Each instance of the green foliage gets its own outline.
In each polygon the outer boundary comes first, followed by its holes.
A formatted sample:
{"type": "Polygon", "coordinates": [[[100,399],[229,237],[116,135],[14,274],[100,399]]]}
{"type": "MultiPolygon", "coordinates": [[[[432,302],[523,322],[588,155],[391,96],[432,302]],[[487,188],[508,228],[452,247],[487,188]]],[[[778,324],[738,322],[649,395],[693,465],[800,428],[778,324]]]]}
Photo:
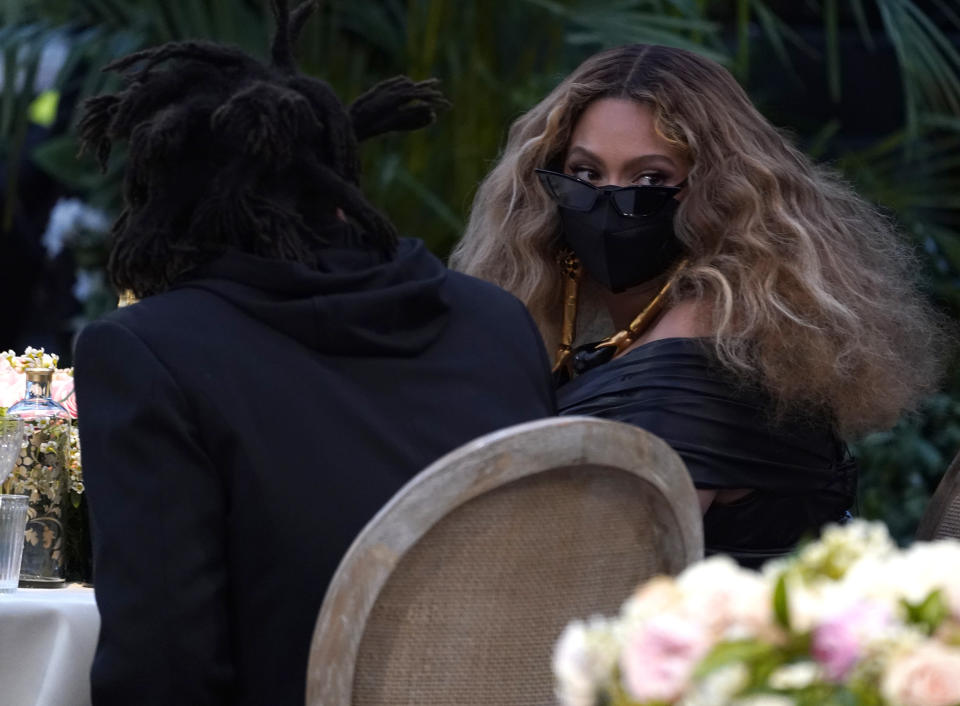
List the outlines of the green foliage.
{"type": "Polygon", "coordinates": [[[913,604],[905,600],[902,601],[906,614],[908,622],[920,627],[926,635],[933,635],[937,629],[950,615],[950,608],[941,590],[936,590],[919,603],[913,604]]]}
{"type": "Polygon", "coordinates": [[[789,604],[787,598],[786,573],[777,578],[772,598],[773,602],[774,616],[778,625],[789,631],[791,622],[790,617],[789,604]]]}
{"type": "Polygon", "coordinates": [[[892,536],[904,545],[911,539],[928,500],[949,463],[960,447],[960,404],[954,395],[942,393],[928,399],[919,412],[904,419],[893,430],[872,434],[856,444],[853,449],[864,471],[860,483],[860,501],[859,512],[866,518],[883,520],[889,528],[892,536]]]}
{"type": "Polygon", "coordinates": [[[724,641],[712,649],[698,664],[693,676],[698,679],[725,666],[734,664],[753,665],[769,662],[781,663],[782,659],[777,656],[778,649],[775,645],[754,639],[724,641]]]}
{"type": "MultiPolygon", "coordinates": [[[[691,49],[729,66],[762,108],[766,88],[757,77],[759,63],[776,61],[785,80],[799,84],[796,59],[822,61],[824,86],[838,110],[843,84],[840,42],[843,27],[853,28],[868,51],[890,42],[899,61],[904,117],[902,128],[871,145],[849,151],[839,113],[798,137],[813,157],[828,158],[860,191],[890,212],[919,247],[929,291],[955,317],[960,310],[960,52],[947,33],[960,30],[960,14],[945,0],[930,3],[942,20],[939,28],[913,0],[830,0],[802,5],[771,0],[606,0],[379,0],[375,2],[325,0],[305,28],[298,49],[303,70],[328,80],[347,102],[384,77],[403,72],[416,79],[438,76],[455,107],[435,125],[417,134],[382,138],[364,147],[365,190],[405,234],[422,237],[437,254],[446,255],[463,230],[474,191],[501,150],[508,124],[536,102],[585,57],[602,48],[626,42],[646,41],[691,49]],[[785,19],[788,11],[823,27],[823,49],[817,49],[785,19]]],[[[57,42],[67,47],[67,59],[55,82],[57,89],[83,98],[112,88],[116,79],[97,70],[112,58],[171,39],[206,38],[239,46],[254,55],[265,58],[271,26],[265,0],[0,0],[0,53],[4,59],[0,111],[0,157],[15,166],[22,153],[43,48],[57,42]]],[[[855,447],[864,469],[860,510],[868,517],[885,519],[900,542],[909,538],[930,492],[960,444],[960,383],[956,382],[893,431],[868,437],[855,447]]],[[[93,205],[117,213],[122,151],[115,154],[106,175],[99,175],[90,158],[75,159],[74,115],[59,116],[70,128],[39,145],[31,155],[37,164],[93,205]]],[[[87,239],[79,249],[88,269],[103,265],[104,242],[87,239]]],[[[9,226],[15,206],[16,169],[12,169],[3,206],[4,226],[9,226]]]]}

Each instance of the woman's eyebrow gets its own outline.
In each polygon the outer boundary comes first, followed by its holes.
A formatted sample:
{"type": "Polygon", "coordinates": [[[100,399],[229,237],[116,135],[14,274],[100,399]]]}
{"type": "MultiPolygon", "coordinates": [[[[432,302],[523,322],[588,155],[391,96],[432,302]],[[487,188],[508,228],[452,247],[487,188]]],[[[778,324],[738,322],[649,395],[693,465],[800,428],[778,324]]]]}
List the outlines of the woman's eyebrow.
{"type": "MultiPolygon", "coordinates": [[[[676,162],[667,155],[659,153],[640,155],[630,159],[626,164],[627,169],[645,165],[651,163],[662,163],[673,168],[677,168],[676,162]]],[[[584,159],[598,163],[603,164],[601,159],[587,148],[578,145],[571,148],[567,156],[567,160],[574,159],[584,159]]]]}
{"type": "Polygon", "coordinates": [[[660,163],[673,168],[677,168],[677,163],[666,154],[654,153],[653,154],[641,155],[630,160],[626,163],[628,168],[660,163]]]}
{"type": "Polygon", "coordinates": [[[578,158],[590,160],[598,163],[602,161],[593,153],[589,150],[581,146],[575,146],[570,149],[566,159],[578,158]]]}

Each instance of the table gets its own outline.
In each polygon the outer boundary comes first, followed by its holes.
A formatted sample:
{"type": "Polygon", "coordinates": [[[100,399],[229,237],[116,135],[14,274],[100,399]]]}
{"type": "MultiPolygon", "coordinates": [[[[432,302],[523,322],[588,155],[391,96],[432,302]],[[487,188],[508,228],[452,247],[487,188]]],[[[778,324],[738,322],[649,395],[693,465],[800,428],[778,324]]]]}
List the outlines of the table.
{"type": "Polygon", "coordinates": [[[60,589],[20,589],[12,593],[0,593],[0,684],[2,688],[2,701],[5,706],[87,706],[91,703],[89,673],[93,658],[100,622],[92,588],[72,584],[60,589]]]}

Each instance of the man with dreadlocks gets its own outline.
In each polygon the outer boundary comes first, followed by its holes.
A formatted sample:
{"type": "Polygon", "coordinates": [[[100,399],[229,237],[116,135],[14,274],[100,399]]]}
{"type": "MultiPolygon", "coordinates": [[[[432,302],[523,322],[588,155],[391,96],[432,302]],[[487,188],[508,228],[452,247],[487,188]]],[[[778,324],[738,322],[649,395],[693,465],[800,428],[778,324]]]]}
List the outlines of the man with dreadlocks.
{"type": "Polygon", "coordinates": [[[85,471],[92,512],[97,598],[103,622],[91,679],[94,704],[303,704],[309,641],[327,583],[353,538],[398,488],[437,457],[480,434],[554,413],[551,383],[539,336],[521,304],[500,289],[445,269],[417,240],[399,240],[392,225],[367,203],[358,186],[357,141],[388,131],[424,127],[445,103],[433,81],[387,80],[345,109],[327,84],[296,72],[290,49],[314,2],[291,11],[275,0],[277,28],[269,66],[236,50],[202,42],[171,43],[120,59],[107,67],[123,74],[123,90],[89,100],[81,125],[82,142],[105,164],[114,140],[129,140],[123,211],[113,228],[109,273],[118,290],[131,290],[141,300],[86,327],[76,346],[76,373],[85,471]]]}

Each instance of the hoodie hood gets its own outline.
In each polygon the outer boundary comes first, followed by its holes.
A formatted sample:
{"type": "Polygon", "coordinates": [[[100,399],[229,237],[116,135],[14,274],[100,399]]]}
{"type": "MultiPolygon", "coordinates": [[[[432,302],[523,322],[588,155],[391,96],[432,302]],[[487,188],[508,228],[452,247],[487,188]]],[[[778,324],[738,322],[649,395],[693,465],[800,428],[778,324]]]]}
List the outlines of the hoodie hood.
{"type": "Polygon", "coordinates": [[[440,336],[448,321],[448,305],[440,291],[448,273],[443,265],[419,240],[402,238],[393,259],[383,262],[365,250],[352,247],[329,247],[322,250],[317,270],[295,262],[264,258],[236,251],[227,252],[198,270],[179,286],[205,290],[228,301],[251,317],[315,350],[331,355],[372,356],[413,356],[427,348],[440,336]]]}

